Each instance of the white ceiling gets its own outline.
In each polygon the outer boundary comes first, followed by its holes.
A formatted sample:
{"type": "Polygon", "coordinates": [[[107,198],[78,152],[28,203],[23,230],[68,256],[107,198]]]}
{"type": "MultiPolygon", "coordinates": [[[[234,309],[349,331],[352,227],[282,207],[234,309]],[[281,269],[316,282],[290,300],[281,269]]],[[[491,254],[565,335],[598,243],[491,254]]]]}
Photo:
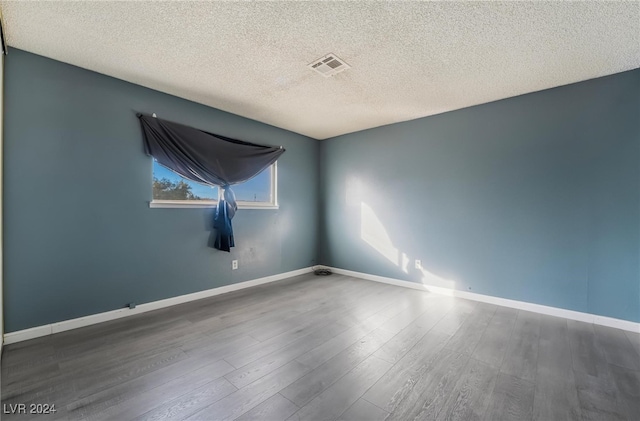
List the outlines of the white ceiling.
{"type": "Polygon", "coordinates": [[[408,120],[640,67],[640,2],[178,2],[27,2],[1,1],[8,45],[248,117],[318,139],[408,120]],[[328,53],[335,53],[352,67],[328,79],[307,68],[307,64],[328,53]]]}

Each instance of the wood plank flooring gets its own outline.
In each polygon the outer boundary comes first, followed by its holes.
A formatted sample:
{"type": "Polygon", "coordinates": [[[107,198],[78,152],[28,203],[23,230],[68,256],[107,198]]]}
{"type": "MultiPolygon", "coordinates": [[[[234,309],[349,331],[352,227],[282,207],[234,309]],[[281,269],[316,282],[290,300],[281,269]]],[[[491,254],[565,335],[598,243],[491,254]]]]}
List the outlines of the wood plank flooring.
{"type": "Polygon", "coordinates": [[[309,274],[270,284],[16,344],[5,346],[1,368],[2,420],[330,420],[526,420],[617,420],[640,421],[640,336],[634,333],[341,276],[317,277],[309,274]],[[21,404],[55,404],[56,414],[43,415],[6,413],[21,404]]]}

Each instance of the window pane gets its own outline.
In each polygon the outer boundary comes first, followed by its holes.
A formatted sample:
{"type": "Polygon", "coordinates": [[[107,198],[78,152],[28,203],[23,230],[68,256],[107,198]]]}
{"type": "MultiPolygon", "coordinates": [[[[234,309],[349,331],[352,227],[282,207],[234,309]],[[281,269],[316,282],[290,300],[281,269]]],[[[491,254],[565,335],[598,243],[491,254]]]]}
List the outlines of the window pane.
{"type": "MultiPolygon", "coordinates": [[[[218,187],[212,187],[185,179],[168,169],[159,164],[154,159],[153,164],[153,200],[182,200],[187,201],[210,200],[218,200],[218,187]]],[[[252,179],[244,183],[232,186],[237,201],[270,203],[271,199],[271,191],[272,175],[271,166],[252,179]]]]}
{"type": "Polygon", "coordinates": [[[153,200],[217,200],[218,196],[218,188],[205,185],[185,179],[168,169],[159,164],[154,159],[153,164],[153,200]]]}
{"type": "Polygon", "coordinates": [[[250,180],[244,183],[232,186],[237,201],[256,202],[271,202],[271,166],[250,180]]]}

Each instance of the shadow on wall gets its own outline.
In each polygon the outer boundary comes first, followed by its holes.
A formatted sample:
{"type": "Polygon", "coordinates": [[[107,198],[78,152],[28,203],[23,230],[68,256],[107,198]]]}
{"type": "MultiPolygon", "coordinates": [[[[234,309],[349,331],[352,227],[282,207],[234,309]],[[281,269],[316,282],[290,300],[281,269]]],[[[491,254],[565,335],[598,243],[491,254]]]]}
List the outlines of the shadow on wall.
{"type": "MultiPolygon", "coordinates": [[[[371,207],[361,199],[363,195],[363,186],[359,179],[353,178],[347,184],[347,203],[359,202],[360,234],[360,239],[363,241],[403,272],[413,278],[418,278],[427,291],[429,286],[434,287],[450,289],[455,289],[456,283],[454,280],[447,279],[436,274],[424,268],[422,264],[417,265],[415,260],[409,255],[395,246],[384,225],[371,207]]],[[[444,292],[439,290],[440,293],[444,292]]]]}

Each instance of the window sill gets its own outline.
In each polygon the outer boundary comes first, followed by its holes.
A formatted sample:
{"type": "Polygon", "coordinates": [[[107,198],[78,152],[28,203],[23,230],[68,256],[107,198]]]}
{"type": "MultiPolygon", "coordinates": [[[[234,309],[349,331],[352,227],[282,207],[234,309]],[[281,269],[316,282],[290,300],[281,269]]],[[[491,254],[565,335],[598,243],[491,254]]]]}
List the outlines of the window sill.
{"type": "MultiPolygon", "coordinates": [[[[217,202],[210,201],[202,202],[191,202],[186,203],[183,201],[165,201],[155,200],[148,203],[150,208],[214,208],[217,206],[217,202]]],[[[264,203],[256,204],[249,202],[238,202],[238,209],[251,209],[260,210],[279,209],[279,205],[269,204],[264,203]]]]}

